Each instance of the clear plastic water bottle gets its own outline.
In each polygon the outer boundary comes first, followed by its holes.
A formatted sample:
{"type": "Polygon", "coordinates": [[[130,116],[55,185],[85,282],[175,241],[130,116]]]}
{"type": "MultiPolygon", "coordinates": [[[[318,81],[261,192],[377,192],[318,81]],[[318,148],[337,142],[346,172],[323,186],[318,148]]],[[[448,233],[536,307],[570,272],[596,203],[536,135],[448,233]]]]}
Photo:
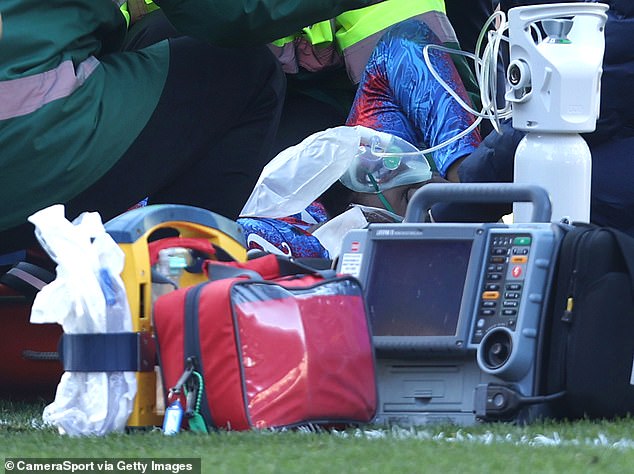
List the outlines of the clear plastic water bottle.
{"type": "Polygon", "coordinates": [[[189,249],[182,247],[171,247],[159,251],[158,260],[153,269],[152,276],[152,289],[153,303],[160,296],[179,288],[180,284],[180,278],[186,268],[192,264],[192,255],[189,249]]]}
{"type": "Polygon", "coordinates": [[[189,249],[182,247],[173,247],[171,248],[163,249],[159,251],[158,262],[158,269],[161,274],[169,278],[178,282],[185,268],[191,264],[191,253],[189,249]]]}

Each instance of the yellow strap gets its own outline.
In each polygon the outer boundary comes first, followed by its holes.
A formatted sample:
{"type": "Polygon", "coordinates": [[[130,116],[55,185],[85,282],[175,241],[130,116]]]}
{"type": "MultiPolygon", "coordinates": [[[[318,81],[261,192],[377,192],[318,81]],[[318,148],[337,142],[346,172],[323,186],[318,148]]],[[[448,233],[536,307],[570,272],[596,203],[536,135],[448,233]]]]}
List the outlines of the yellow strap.
{"type": "Polygon", "coordinates": [[[120,10],[124,17],[126,21],[127,26],[129,27],[130,23],[130,15],[127,8],[127,1],[120,6],[120,10]]]}
{"type": "Polygon", "coordinates": [[[290,35],[283,38],[273,41],[272,44],[279,47],[283,47],[286,44],[294,41],[297,36],[298,35],[290,35]]]}
{"type": "Polygon", "coordinates": [[[313,46],[324,46],[332,43],[334,38],[333,23],[331,20],[326,20],[305,28],[303,28],[301,34],[290,35],[272,42],[275,46],[282,47],[286,44],[292,42],[297,38],[301,36],[305,37],[313,46]]]}
{"type": "Polygon", "coordinates": [[[337,30],[336,39],[341,51],[362,40],[386,28],[399,22],[430,11],[438,11],[446,13],[444,0],[390,0],[363,8],[342,13],[336,17],[337,30]]]}
{"type": "Polygon", "coordinates": [[[305,36],[310,42],[313,46],[321,46],[331,44],[334,38],[333,33],[333,25],[331,21],[327,20],[315,24],[309,27],[304,28],[303,32],[305,36]]]}
{"type": "Polygon", "coordinates": [[[151,0],[145,0],[145,2],[147,6],[147,11],[150,12],[158,9],[161,8],[157,5],[151,0]]]}

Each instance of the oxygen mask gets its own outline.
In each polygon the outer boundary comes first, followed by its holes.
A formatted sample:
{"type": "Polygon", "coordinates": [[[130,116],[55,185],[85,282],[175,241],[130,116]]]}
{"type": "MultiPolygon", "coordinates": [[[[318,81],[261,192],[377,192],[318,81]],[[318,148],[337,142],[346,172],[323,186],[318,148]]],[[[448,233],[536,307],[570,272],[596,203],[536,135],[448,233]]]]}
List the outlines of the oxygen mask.
{"type": "Polygon", "coordinates": [[[405,140],[393,135],[366,129],[373,134],[362,140],[355,158],[340,179],[341,183],[353,191],[365,193],[378,193],[399,186],[418,183],[429,180],[432,175],[431,167],[423,154],[414,146],[405,140]]]}

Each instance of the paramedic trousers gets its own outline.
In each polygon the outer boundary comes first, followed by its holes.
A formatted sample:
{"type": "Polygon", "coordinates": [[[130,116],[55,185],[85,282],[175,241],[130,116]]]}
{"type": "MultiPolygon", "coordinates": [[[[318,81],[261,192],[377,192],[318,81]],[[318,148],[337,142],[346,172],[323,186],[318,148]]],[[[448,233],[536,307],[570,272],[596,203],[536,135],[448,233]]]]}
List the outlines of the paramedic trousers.
{"type": "MultiPolygon", "coordinates": [[[[66,203],[66,217],[72,220],[83,211],[98,211],[104,223],[147,197],[150,204],[184,204],[208,209],[231,219],[236,219],[248,197],[264,165],[268,162],[280,117],[285,89],[285,77],[272,53],[266,47],[222,49],[187,37],[171,38],[169,70],[161,97],[150,119],[136,140],[112,168],[93,185],[66,203]]],[[[29,222],[0,234],[0,252],[6,253],[35,245],[34,228],[29,222]]]]}
{"type": "MultiPolygon", "coordinates": [[[[284,99],[280,122],[271,152],[271,158],[289,147],[296,145],[308,136],[316,132],[345,124],[348,111],[345,106],[338,107],[325,101],[312,97],[308,94],[301,91],[302,85],[293,87],[294,80],[291,74],[284,99]]],[[[180,36],[179,32],[173,27],[160,8],[147,14],[133,24],[129,29],[122,49],[129,51],[138,50],[158,42],[166,38],[174,38],[180,36]]],[[[326,73],[322,72],[318,81],[327,81],[331,79],[330,72],[326,73]]],[[[353,92],[351,92],[350,103],[352,102],[353,92]]]]}

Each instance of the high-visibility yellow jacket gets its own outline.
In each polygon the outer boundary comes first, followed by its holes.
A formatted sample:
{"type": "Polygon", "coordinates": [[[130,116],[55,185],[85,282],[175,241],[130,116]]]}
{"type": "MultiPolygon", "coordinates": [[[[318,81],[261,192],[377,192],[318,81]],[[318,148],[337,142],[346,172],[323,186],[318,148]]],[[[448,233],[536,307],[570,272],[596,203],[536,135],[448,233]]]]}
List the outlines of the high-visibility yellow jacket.
{"type": "Polygon", "coordinates": [[[338,47],[342,51],[360,41],[401,21],[433,11],[446,13],[444,0],[421,0],[414,2],[410,0],[386,0],[386,1],[367,7],[342,13],[332,21],[326,21],[304,28],[300,33],[283,38],[275,42],[276,45],[281,46],[301,36],[307,39],[315,46],[323,46],[331,43],[335,40],[338,47]]]}
{"type": "Polygon", "coordinates": [[[335,18],[336,26],[335,36],[339,49],[343,51],[357,43],[401,21],[431,12],[440,12],[444,15],[446,13],[444,0],[388,0],[381,3],[367,7],[342,13],[335,18]]]}
{"type": "Polygon", "coordinates": [[[122,3],[120,8],[123,14],[126,19],[128,26],[133,23],[144,15],[150,12],[159,8],[152,0],[127,0],[122,3]]]}
{"type": "MultiPolygon", "coordinates": [[[[295,73],[302,69],[312,72],[339,65],[344,62],[350,79],[354,84],[358,83],[371,53],[385,30],[396,23],[412,18],[417,18],[427,23],[444,45],[459,49],[459,43],[446,13],[444,0],[387,0],[359,9],[346,11],[329,21],[321,22],[305,28],[299,33],[285,37],[273,43],[272,48],[280,60],[286,73],[295,73]]],[[[478,86],[464,56],[454,55],[453,60],[466,87],[475,103],[479,101],[478,86]]]]}

